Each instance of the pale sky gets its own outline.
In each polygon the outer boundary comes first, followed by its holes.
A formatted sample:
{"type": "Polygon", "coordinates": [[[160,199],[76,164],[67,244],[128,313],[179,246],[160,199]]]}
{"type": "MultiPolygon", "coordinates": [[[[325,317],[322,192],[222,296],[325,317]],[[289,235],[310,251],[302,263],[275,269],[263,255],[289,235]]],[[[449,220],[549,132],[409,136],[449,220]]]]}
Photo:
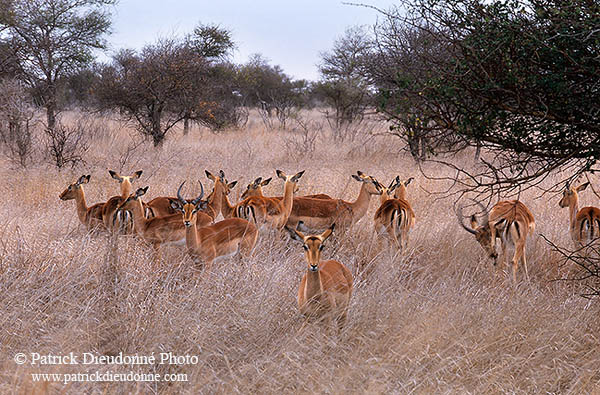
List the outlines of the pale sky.
{"type": "MultiPolygon", "coordinates": [[[[309,0],[295,1],[257,0],[253,1],[233,0],[198,1],[188,0],[167,1],[155,0],[121,0],[113,9],[113,32],[108,38],[111,52],[124,48],[139,49],[145,45],[155,42],[159,38],[175,35],[181,37],[192,31],[198,23],[211,24],[215,23],[231,31],[237,47],[233,61],[237,63],[245,63],[251,54],[260,53],[269,60],[271,65],[280,65],[286,73],[294,78],[303,78],[315,80],[319,77],[316,65],[320,60],[319,53],[331,49],[335,39],[342,36],[347,27],[359,25],[372,25],[377,21],[378,13],[372,9],[342,4],[341,0],[309,0]]],[[[394,4],[394,0],[366,0],[362,2],[385,10],[394,4]]]]}

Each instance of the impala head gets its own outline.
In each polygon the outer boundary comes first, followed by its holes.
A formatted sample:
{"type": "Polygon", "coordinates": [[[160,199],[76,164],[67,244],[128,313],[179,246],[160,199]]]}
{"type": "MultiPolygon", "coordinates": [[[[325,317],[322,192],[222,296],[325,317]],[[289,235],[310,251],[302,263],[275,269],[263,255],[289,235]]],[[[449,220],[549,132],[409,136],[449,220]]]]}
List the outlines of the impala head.
{"type": "Polygon", "coordinates": [[[585,190],[589,186],[589,182],[582,184],[577,187],[571,187],[567,181],[563,195],[558,205],[562,208],[568,207],[572,204],[578,203],[578,192],[585,190]]]}
{"type": "Polygon", "coordinates": [[[481,221],[479,221],[474,213],[470,218],[470,226],[465,225],[462,213],[462,207],[458,208],[457,214],[460,225],[467,231],[475,236],[476,239],[489,257],[493,259],[495,264],[498,256],[496,250],[492,247],[491,232],[489,222],[489,216],[485,207],[480,202],[475,202],[481,209],[484,214],[481,221]]]}
{"type": "Polygon", "coordinates": [[[314,272],[318,271],[318,266],[321,259],[321,252],[325,246],[325,242],[331,235],[335,227],[335,222],[329,228],[319,235],[305,235],[296,229],[291,229],[286,226],[287,229],[293,239],[302,242],[305,251],[305,255],[309,270],[314,272]]]}
{"type": "Polygon", "coordinates": [[[134,204],[140,200],[143,195],[147,192],[148,188],[148,186],[147,186],[143,188],[138,188],[135,193],[134,193],[129,196],[121,203],[117,209],[117,211],[121,211],[130,209],[134,204]]]}
{"type": "Polygon", "coordinates": [[[401,199],[406,200],[406,188],[414,178],[412,177],[411,177],[404,181],[401,181],[398,176],[397,178],[398,182],[396,186],[395,187],[395,192],[394,197],[397,199],[401,199]]]}
{"type": "Polygon", "coordinates": [[[367,176],[363,173],[361,171],[357,171],[357,175],[351,175],[355,180],[363,183],[366,185],[367,191],[370,195],[382,195],[384,187],[372,176],[367,176]]]}
{"type": "Polygon", "coordinates": [[[185,226],[188,227],[192,226],[196,220],[197,211],[206,209],[207,205],[207,202],[202,200],[204,193],[204,189],[202,183],[199,181],[201,189],[200,195],[194,199],[190,201],[183,198],[181,194],[181,190],[185,182],[184,180],[178,189],[177,194],[178,201],[173,201],[170,206],[175,210],[180,211],[183,215],[183,221],[185,226]]]}
{"type": "Polygon", "coordinates": [[[59,196],[61,200],[68,200],[75,199],[77,191],[80,189],[82,184],[85,184],[89,182],[91,175],[82,175],[76,182],[69,185],[59,196]]]}
{"type": "MultiPolygon", "coordinates": [[[[295,174],[296,175],[291,176],[287,176],[284,172],[280,170],[276,170],[276,175],[287,183],[288,182],[295,184],[297,183],[300,178],[301,178],[305,171],[304,170],[295,174]]],[[[294,192],[296,189],[295,187],[294,192]]]]}
{"type": "Polygon", "coordinates": [[[133,175],[129,176],[122,176],[115,172],[109,169],[109,173],[112,178],[118,181],[121,185],[121,194],[123,197],[131,193],[132,186],[132,182],[139,178],[143,172],[142,170],[136,171],[133,175]]]}
{"type": "Polygon", "coordinates": [[[263,187],[269,184],[272,179],[273,178],[270,178],[263,180],[262,177],[258,177],[252,182],[248,184],[247,188],[243,193],[241,196],[241,200],[249,197],[252,196],[262,195],[262,187],[263,187]]]}
{"type": "Polygon", "coordinates": [[[397,177],[393,180],[392,180],[388,187],[384,187],[384,186],[380,184],[382,189],[381,200],[382,202],[386,200],[391,198],[394,191],[398,186],[400,182],[400,180],[399,176],[395,176],[397,177]]]}
{"type": "MultiPolygon", "coordinates": [[[[218,182],[220,183],[223,189],[223,194],[228,195],[238,182],[236,181],[229,183],[225,176],[224,170],[220,170],[218,176],[215,176],[207,170],[205,170],[206,176],[215,183],[215,188],[218,182]]],[[[210,196],[206,200],[210,200],[210,196]]],[[[214,193],[214,188],[212,193],[210,194],[214,193]]]]}

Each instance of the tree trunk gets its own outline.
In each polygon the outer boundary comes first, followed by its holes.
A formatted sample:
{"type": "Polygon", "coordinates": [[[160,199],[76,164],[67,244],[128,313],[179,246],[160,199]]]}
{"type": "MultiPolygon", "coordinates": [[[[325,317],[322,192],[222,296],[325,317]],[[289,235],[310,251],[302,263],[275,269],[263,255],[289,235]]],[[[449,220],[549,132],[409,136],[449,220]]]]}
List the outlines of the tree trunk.
{"type": "Polygon", "coordinates": [[[55,85],[50,81],[47,88],[47,96],[45,99],[45,106],[47,114],[47,125],[48,129],[53,130],[55,129],[56,123],[57,99],[57,94],[55,85]]]}
{"type": "Polygon", "coordinates": [[[190,118],[186,117],[184,119],[184,125],[183,134],[186,135],[189,133],[189,119],[190,118]]]}
{"type": "Polygon", "coordinates": [[[165,135],[161,127],[161,111],[157,110],[152,113],[152,129],[151,133],[153,141],[155,147],[161,146],[164,140],[165,135]]]}
{"type": "Polygon", "coordinates": [[[415,160],[415,161],[420,162],[421,158],[420,141],[421,140],[417,133],[414,129],[410,129],[407,134],[407,141],[411,155],[415,160]]]}
{"type": "Polygon", "coordinates": [[[49,99],[46,103],[47,121],[47,125],[48,129],[53,130],[55,129],[56,123],[56,104],[54,99],[49,99]]]}
{"type": "Polygon", "coordinates": [[[480,158],[481,150],[481,144],[478,142],[476,146],[475,156],[474,157],[474,161],[475,163],[479,162],[480,158]]]}
{"type": "Polygon", "coordinates": [[[421,150],[420,156],[421,160],[425,160],[427,156],[427,142],[424,136],[419,138],[420,142],[420,152],[421,150]]]}

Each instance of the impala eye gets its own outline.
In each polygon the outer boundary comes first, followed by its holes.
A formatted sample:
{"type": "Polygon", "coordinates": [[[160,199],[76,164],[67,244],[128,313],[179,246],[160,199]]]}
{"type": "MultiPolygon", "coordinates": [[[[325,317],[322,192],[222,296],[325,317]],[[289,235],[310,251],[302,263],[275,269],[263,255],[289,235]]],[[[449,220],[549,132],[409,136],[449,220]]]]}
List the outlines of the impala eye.
{"type": "Polygon", "coordinates": [[[324,246],[322,243],[319,247],[319,250],[322,251],[324,247],[324,246]]]}
{"type": "Polygon", "coordinates": [[[306,250],[308,250],[308,246],[307,245],[303,245],[304,250],[308,251],[306,250]]]}

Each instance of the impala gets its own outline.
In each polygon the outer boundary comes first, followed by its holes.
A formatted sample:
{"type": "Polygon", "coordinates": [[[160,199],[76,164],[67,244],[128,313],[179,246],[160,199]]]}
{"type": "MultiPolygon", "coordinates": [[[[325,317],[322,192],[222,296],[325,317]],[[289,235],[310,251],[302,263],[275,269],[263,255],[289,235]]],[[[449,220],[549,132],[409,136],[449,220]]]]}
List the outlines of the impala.
{"type": "MultiPolygon", "coordinates": [[[[213,192],[208,196],[208,205],[205,211],[214,221],[221,210],[221,200],[220,196],[226,182],[224,178],[224,172],[220,170],[220,176],[216,177],[206,169],[205,173],[207,177],[214,182],[213,192]]],[[[162,216],[178,213],[178,211],[173,208],[173,202],[179,200],[175,197],[169,197],[161,196],[153,199],[146,204],[147,208],[147,217],[162,216]]]]}
{"type": "Polygon", "coordinates": [[[247,221],[239,218],[229,218],[211,225],[198,228],[196,218],[202,208],[208,204],[202,200],[204,192],[201,184],[201,194],[196,198],[190,201],[183,198],[180,191],[185,183],[181,183],[177,193],[178,200],[172,207],[180,212],[179,219],[180,223],[185,226],[185,238],[187,251],[194,259],[204,264],[209,270],[216,258],[234,255],[239,252],[242,257],[246,257],[250,255],[256,244],[258,236],[257,227],[247,221]]]}
{"type": "Polygon", "coordinates": [[[569,232],[576,248],[579,248],[588,244],[593,240],[600,237],[600,208],[590,206],[579,209],[579,201],[578,192],[585,190],[589,186],[589,181],[576,187],[572,187],[567,183],[563,192],[563,196],[559,203],[560,208],[569,207],[569,211],[570,225],[569,232]]]}
{"type": "Polygon", "coordinates": [[[282,199],[254,196],[243,200],[237,207],[237,211],[234,215],[241,218],[252,218],[254,222],[261,225],[266,224],[276,229],[282,229],[285,225],[291,213],[294,200],[293,195],[297,182],[303,176],[304,170],[292,176],[288,176],[280,170],[276,170],[276,175],[284,181],[284,195],[282,199]]]}
{"type": "MultiPolygon", "coordinates": [[[[221,169],[222,177],[223,175],[221,194],[221,212],[224,219],[231,218],[233,217],[237,209],[237,205],[232,205],[229,200],[228,196],[232,188],[234,188],[238,181],[234,181],[230,183],[225,179],[225,176],[221,169]]],[[[215,197],[218,198],[218,195],[215,197]]]]}
{"type": "Polygon", "coordinates": [[[76,203],[76,209],[79,220],[87,227],[88,231],[95,229],[105,228],[102,218],[102,210],[104,203],[98,203],[88,207],[86,203],[83,185],[88,183],[90,179],[90,175],[82,175],[76,182],[69,185],[59,196],[61,200],[70,200],[74,199],[76,203]]]}
{"type": "Polygon", "coordinates": [[[350,226],[355,223],[364,216],[368,209],[370,201],[371,195],[381,195],[383,191],[380,183],[371,176],[367,176],[358,170],[357,174],[351,177],[362,184],[358,197],[354,202],[349,202],[339,199],[321,199],[300,197],[294,200],[294,204],[292,212],[288,220],[288,227],[295,229],[300,221],[307,227],[313,229],[321,229],[329,227],[334,222],[344,227],[350,226]]]}
{"type": "Polygon", "coordinates": [[[374,220],[376,232],[380,238],[386,237],[395,244],[398,249],[402,251],[406,248],[410,229],[414,226],[415,218],[414,212],[410,204],[406,198],[406,188],[413,179],[412,177],[405,181],[401,181],[398,175],[388,188],[384,188],[384,192],[382,194],[382,202],[375,214],[374,220]],[[383,200],[384,195],[388,195],[395,190],[394,198],[383,200]]]}
{"type": "MultiPolygon", "coordinates": [[[[137,232],[143,239],[154,247],[156,253],[159,249],[160,245],[164,243],[169,243],[184,244],[185,240],[185,228],[182,223],[180,214],[177,213],[165,216],[146,218],[143,204],[141,199],[147,191],[148,187],[136,189],[138,190],[122,202],[118,208],[118,211],[122,211],[129,210],[132,214],[137,232]]],[[[199,226],[206,226],[212,222],[212,218],[203,213],[196,218],[199,226]]]]}
{"type": "Polygon", "coordinates": [[[292,238],[303,243],[306,261],[308,265],[307,270],[300,283],[297,301],[300,312],[308,318],[318,318],[325,317],[331,320],[337,320],[339,330],[341,330],[346,321],[348,308],[353,288],[353,280],[351,272],[342,264],[335,260],[321,261],[321,253],[325,245],[325,241],[330,237],[336,225],[332,224],[329,228],[319,235],[305,235],[297,230],[286,227],[292,238]]]}
{"type": "MultiPolygon", "coordinates": [[[[254,196],[265,197],[262,190],[262,187],[268,185],[272,179],[270,178],[263,180],[262,177],[257,177],[253,182],[249,183],[246,190],[241,196],[241,200],[254,196]]],[[[303,197],[316,198],[327,199],[331,199],[330,195],[322,194],[315,194],[311,195],[301,196],[303,197]]],[[[280,197],[274,197],[272,198],[280,200],[284,197],[278,196],[280,197]]],[[[296,193],[299,189],[297,187],[294,192],[296,193]]]]}
{"type": "Polygon", "coordinates": [[[498,256],[495,248],[496,238],[500,238],[501,242],[501,252],[500,263],[503,264],[506,256],[506,248],[509,244],[515,247],[515,251],[512,259],[513,275],[513,281],[516,282],[516,273],[519,261],[521,261],[525,269],[526,275],[528,277],[527,267],[525,253],[526,239],[528,234],[533,232],[535,228],[535,221],[531,212],[524,204],[517,200],[501,201],[495,204],[488,214],[481,203],[476,202],[479,207],[483,210],[484,214],[483,221],[479,224],[475,215],[471,216],[471,226],[469,227],[464,224],[464,218],[462,215],[462,207],[460,207],[457,213],[460,224],[465,230],[474,235],[482,247],[494,261],[494,265],[496,265],[498,256]]]}
{"type": "Polygon", "coordinates": [[[130,233],[132,232],[133,223],[131,219],[131,213],[127,211],[122,211],[117,215],[117,209],[122,202],[130,196],[132,188],[132,182],[139,178],[142,175],[143,171],[138,171],[130,176],[122,176],[112,170],[108,170],[111,177],[120,182],[120,196],[114,196],[107,200],[103,207],[102,212],[103,221],[106,228],[114,231],[116,228],[119,232],[130,233]]]}

